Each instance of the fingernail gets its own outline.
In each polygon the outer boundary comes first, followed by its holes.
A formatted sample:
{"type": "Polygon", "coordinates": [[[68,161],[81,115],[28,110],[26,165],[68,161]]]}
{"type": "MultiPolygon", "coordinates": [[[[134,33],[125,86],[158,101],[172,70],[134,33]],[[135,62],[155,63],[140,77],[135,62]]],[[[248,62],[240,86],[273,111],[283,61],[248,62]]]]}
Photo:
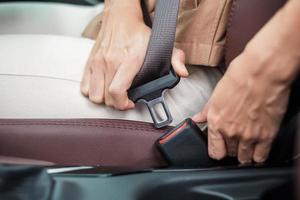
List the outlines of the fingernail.
{"type": "Polygon", "coordinates": [[[209,156],[213,159],[216,160],[220,160],[224,158],[225,157],[219,154],[218,156],[218,153],[214,152],[209,152],[209,156]]]}
{"type": "Polygon", "coordinates": [[[252,160],[240,160],[240,163],[243,164],[248,164],[252,163],[252,160]]]}
{"type": "Polygon", "coordinates": [[[182,63],[181,66],[184,71],[184,75],[187,76],[189,75],[189,73],[185,65],[185,64],[182,63]]]}
{"type": "Polygon", "coordinates": [[[254,160],[256,163],[262,163],[266,161],[266,158],[264,157],[255,157],[254,160]]]}

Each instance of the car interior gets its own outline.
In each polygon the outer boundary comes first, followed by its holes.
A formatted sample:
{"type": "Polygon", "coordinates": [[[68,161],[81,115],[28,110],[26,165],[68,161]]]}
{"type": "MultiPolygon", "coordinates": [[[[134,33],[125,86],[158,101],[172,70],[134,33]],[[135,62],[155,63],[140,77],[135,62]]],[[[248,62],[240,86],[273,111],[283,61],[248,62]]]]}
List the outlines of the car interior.
{"type": "MultiPolygon", "coordinates": [[[[187,199],[192,200],[196,199],[207,200],[264,200],[299,199],[300,175],[300,119],[299,115],[300,89],[299,80],[293,86],[291,96],[290,107],[287,112],[277,138],[274,142],[269,160],[264,164],[241,165],[234,159],[210,163],[205,157],[209,157],[206,152],[198,167],[190,166],[172,166],[157,147],[156,142],[159,138],[175,127],[168,127],[161,129],[154,128],[150,123],[112,119],[85,119],[79,118],[67,119],[8,119],[0,119],[0,163],[8,169],[21,169],[25,171],[31,169],[35,170],[31,175],[33,179],[21,178],[9,175],[9,170],[0,173],[0,179],[6,180],[29,181],[24,186],[24,192],[29,192],[30,187],[38,188],[40,192],[51,193],[50,200],[70,199],[77,200],[81,199],[90,200],[98,199],[109,200],[134,200],[166,199],[171,200],[187,199]]],[[[28,35],[35,36],[62,36],[71,38],[70,43],[75,38],[80,39],[85,27],[103,8],[103,1],[91,0],[75,0],[25,1],[0,1],[0,40],[9,48],[10,44],[6,42],[7,38],[17,35],[28,40],[28,35]]],[[[283,6],[286,0],[234,0],[229,23],[227,29],[227,36],[226,52],[223,65],[227,66],[244,48],[246,44],[253,36],[273,15],[279,8],[283,6]]],[[[4,185],[0,184],[0,198],[6,199],[4,185]]],[[[16,193],[20,191],[21,186],[9,189],[16,193]]],[[[2,72],[0,63],[0,78],[7,75],[2,72]]],[[[92,41],[87,41],[87,45],[92,45],[92,41]]],[[[205,141],[202,145],[207,148],[205,141]]]]}

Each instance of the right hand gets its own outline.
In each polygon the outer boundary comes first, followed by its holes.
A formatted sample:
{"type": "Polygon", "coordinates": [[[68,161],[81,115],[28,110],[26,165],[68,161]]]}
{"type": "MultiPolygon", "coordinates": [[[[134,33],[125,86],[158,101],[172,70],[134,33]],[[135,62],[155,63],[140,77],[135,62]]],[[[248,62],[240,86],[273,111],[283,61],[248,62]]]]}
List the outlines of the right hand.
{"type": "MultiPolygon", "coordinates": [[[[102,103],[120,110],[126,110],[134,107],[134,103],[128,98],[127,91],[130,87],[136,75],[139,71],[143,63],[146,53],[149,40],[150,39],[151,29],[145,25],[140,5],[127,5],[125,3],[116,5],[106,6],[103,12],[101,29],[99,33],[94,46],[87,62],[84,72],[81,84],[81,92],[93,102],[98,104],[102,103]]],[[[183,51],[174,48],[172,62],[174,69],[178,75],[184,77],[188,76],[188,72],[184,66],[185,56],[183,51]]]]}

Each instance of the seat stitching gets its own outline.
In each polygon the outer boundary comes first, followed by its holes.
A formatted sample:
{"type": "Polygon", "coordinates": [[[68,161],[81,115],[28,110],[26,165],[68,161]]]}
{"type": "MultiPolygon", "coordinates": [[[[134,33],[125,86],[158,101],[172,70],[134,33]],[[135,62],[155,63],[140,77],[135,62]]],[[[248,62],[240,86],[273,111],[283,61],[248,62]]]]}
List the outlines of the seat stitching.
{"type": "Polygon", "coordinates": [[[23,126],[21,125],[28,126],[65,126],[84,127],[93,127],[112,128],[120,129],[135,130],[151,132],[158,132],[156,133],[167,131],[164,129],[165,130],[153,129],[144,127],[140,127],[132,125],[115,125],[107,123],[69,123],[63,122],[65,123],[57,122],[32,122],[28,123],[24,122],[0,122],[0,126],[3,126],[8,125],[8,126],[12,125],[23,126]]]}
{"type": "Polygon", "coordinates": [[[25,75],[19,74],[12,74],[0,73],[0,76],[10,76],[25,77],[40,78],[46,79],[61,80],[66,81],[79,83],[81,81],[76,81],[78,80],[64,78],[54,77],[43,75],[27,75],[23,74],[25,75]]]}

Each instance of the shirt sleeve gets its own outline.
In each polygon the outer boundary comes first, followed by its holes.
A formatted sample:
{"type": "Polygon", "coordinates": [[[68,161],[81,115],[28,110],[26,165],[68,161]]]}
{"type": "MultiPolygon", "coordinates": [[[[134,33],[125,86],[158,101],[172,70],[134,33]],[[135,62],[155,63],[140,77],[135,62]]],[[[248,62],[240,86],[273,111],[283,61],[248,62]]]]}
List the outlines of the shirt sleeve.
{"type": "Polygon", "coordinates": [[[181,0],[181,4],[177,27],[176,40],[175,46],[186,53],[186,63],[195,65],[218,66],[223,58],[225,49],[226,31],[232,0],[181,0]]]}

